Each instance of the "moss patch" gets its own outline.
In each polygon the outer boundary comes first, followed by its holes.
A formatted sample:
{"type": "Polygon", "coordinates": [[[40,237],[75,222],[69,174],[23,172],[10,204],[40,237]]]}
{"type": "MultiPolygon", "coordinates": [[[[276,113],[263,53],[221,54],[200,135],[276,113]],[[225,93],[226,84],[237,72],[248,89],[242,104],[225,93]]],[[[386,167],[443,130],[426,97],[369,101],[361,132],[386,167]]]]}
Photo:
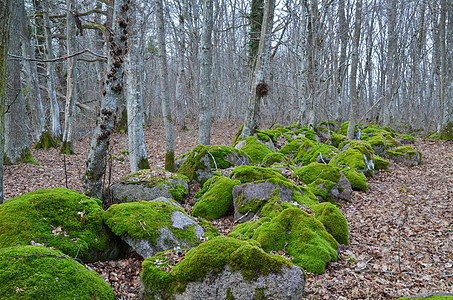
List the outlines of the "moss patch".
{"type": "Polygon", "coordinates": [[[69,258],[59,251],[37,246],[19,246],[0,249],[0,291],[0,298],[5,299],[48,299],[54,297],[61,299],[84,299],[88,300],[97,299],[115,299],[114,293],[110,286],[94,271],[89,271],[81,264],[69,258]]]}
{"type": "Polygon", "coordinates": [[[295,163],[300,163],[303,165],[307,165],[312,162],[315,162],[320,155],[322,156],[325,163],[328,163],[331,159],[333,157],[338,153],[338,149],[334,147],[325,144],[321,144],[314,142],[308,143],[303,145],[300,149],[295,159],[295,163]]]}
{"type": "Polygon", "coordinates": [[[184,240],[194,245],[198,243],[194,228],[193,227],[181,229],[172,227],[171,215],[173,211],[178,210],[185,213],[184,211],[176,207],[165,202],[156,202],[141,201],[135,202],[116,204],[112,205],[105,213],[105,222],[115,234],[121,237],[127,236],[141,240],[148,240],[151,245],[156,245],[156,239],[161,235],[157,230],[163,227],[169,228],[180,240],[184,240]]]}
{"type": "Polygon", "coordinates": [[[302,167],[295,171],[293,176],[297,178],[306,184],[310,184],[318,178],[331,181],[337,183],[341,176],[339,172],[341,170],[338,168],[333,166],[315,162],[313,162],[306,166],[302,167]]]}
{"type": "Polygon", "coordinates": [[[46,149],[59,147],[57,142],[52,136],[48,130],[45,130],[42,134],[38,142],[34,147],[34,149],[46,149]]]}
{"type": "Polygon", "coordinates": [[[253,136],[249,136],[244,139],[247,143],[240,149],[243,151],[247,153],[250,159],[250,162],[256,164],[260,164],[268,154],[275,152],[274,150],[273,150],[269,147],[259,142],[258,142],[257,138],[253,136]]]}
{"type": "Polygon", "coordinates": [[[265,252],[269,252],[273,250],[280,251],[286,249],[286,253],[294,257],[293,263],[301,267],[310,272],[319,274],[324,272],[326,264],[331,261],[336,261],[338,257],[335,249],[338,247],[337,241],[327,232],[322,224],[312,216],[297,208],[288,208],[273,219],[266,218],[254,222],[250,222],[238,225],[234,228],[231,236],[245,239],[249,237],[259,242],[265,252]]]}
{"type": "Polygon", "coordinates": [[[255,166],[240,166],[235,168],[231,174],[230,173],[230,178],[241,181],[241,183],[244,183],[264,180],[269,179],[279,179],[285,181],[285,180],[291,182],[283,176],[279,170],[272,168],[267,168],[255,166]]]}
{"type": "Polygon", "coordinates": [[[343,169],[342,171],[351,184],[352,189],[356,191],[362,191],[366,192],[367,188],[367,184],[366,177],[362,172],[359,172],[355,170],[347,169],[343,169]]]}
{"type": "Polygon", "coordinates": [[[202,217],[210,220],[220,218],[227,212],[233,201],[232,192],[233,187],[241,183],[239,180],[233,180],[227,177],[219,177],[212,185],[206,193],[197,201],[192,210],[192,215],[198,217],[202,217]]]}
{"type": "Polygon", "coordinates": [[[201,219],[199,223],[199,224],[205,231],[204,236],[206,240],[210,240],[219,235],[217,228],[213,226],[211,222],[207,220],[203,219],[201,219]]]}
{"type": "Polygon", "coordinates": [[[334,205],[328,202],[324,202],[314,206],[310,209],[315,213],[315,218],[321,222],[325,227],[327,231],[335,238],[338,243],[346,245],[349,245],[349,231],[347,221],[341,211],[334,205]]]}
{"type": "Polygon", "coordinates": [[[282,153],[276,152],[272,153],[271,153],[265,156],[263,160],[263,165],[270,167],[271,166],[274,164],[286,164],[290,161],[288,157],[282,153]]]}
{"type": "Polygon", "coordinates": [[[291,262],[284,258],[278,255],[270,255],[265,253],[259,248],[247,242],[232,238],[226,237],[217,237],[190,250],[186,255],[185,259],[178,263],[168,273],[159,268],[157,262],[160,263],[164,262],[165,257],[159,254],[150,258],[144,260],[143,265],[142,279],[146,288],[165,296],[181,293],[185,290],[188,282],[201,280],[211,271],[218,273],[222,272],[226,264],[231,266],[232,270],[241,270],[245,280],[251,280],[261,274],[267,275],[271,272],[280,274],[282,266],[292,267],[291,262]]]}
{"type": "Polygon", "coordinates": [[[376,155],[374,155],[374,168],[377,170],[383,170],[387,169],[387,167],[389,163],[390,162],[376,155]]]}
{"type": "Polygon", "coordinates": [[[453,140],[453,122],[448,122],[447,124],[442,127],[440,135],[439,134],[440,139],[447,140],[453,140]]]}
{"type": "Polygon", "coordinates": [[[78,252],[78,258],[88,261],[91,259],[90,251],[103,251],[107,246],[108,240],[103,230],[103,218],[104,214],[100,200],[88,197],[78,192],[61,188],[50,189],[31,192],[7,201],[0,206],[0,247],[7,247],[19,242],[23,244],[28,244],[32,241],[54,247],[66,254],[75,257],[78,252]]]}

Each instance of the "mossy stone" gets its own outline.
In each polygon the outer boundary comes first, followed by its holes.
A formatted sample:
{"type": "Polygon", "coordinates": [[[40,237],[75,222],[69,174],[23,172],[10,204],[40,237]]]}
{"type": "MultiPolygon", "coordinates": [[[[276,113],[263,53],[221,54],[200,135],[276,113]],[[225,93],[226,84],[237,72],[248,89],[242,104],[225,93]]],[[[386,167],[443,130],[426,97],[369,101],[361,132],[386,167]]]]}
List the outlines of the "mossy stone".
{"type": "Polygon", "coordinates": [[[389,163],[390,162],[376,155],[374,155],[374,168],[377,170],[386,170],[389,163]]]}
{"type": "Polygon", "coordinates": [[[210,240],[217,236],[219,236],[219,233],[216,227],[214,227],[210,221],[203,219],[202,218],[199,222],[200,226],[205,230],[204,236],[206,240],[210,240]]]}
{"type": "Polygon", "coordinates": [[[300,168],[294,172],[293,176],[297,178],[306,184],[310,184],[318,178],[329,180],[335,183],[337,183],[340,178],[340,169],[331,165],[327,165],[322,163],[313,162],[308,165],[300,168]]]}
{"type": "Polygon", "coordinates": [[[333,157],[339,152],[337,148],[324,144],[316,143],[312,143],[309,148],[303,145],[294,160],[296,163],[300,163],[303,165],[307,165],[312,162],[315,162],[321,156],[320,160],[325,162],[323,163],[328,163],[331,159],[333,157]]]}
{"type": "Polygon", "coordinates": [[[62,299],[84,299],[88,300],[97,299],[101,300],[115,299],[114,293],[111,287],[94,271],[89,271],[86,267],[57,250],[52,250],[48,248],[37,246],[25,246],[19,245],[19,246],[0,249],[0,297],[3,299],[20,299],[24,300],[47,299],[55,298],[62,299]]]}
{"type": "Polygon", "coordinates": [[[295,139],[290,141],[290,142],[281,148],[278,152],[279,153],[293,157],[296,156],[301,146],[308,139],[304,137],[299,137],[295,139]]]}
{"type": "Polygon", "coordinates": [[[340,134],[333,134],[327,141],[326,143],[333,146],[338,148],[341,143],[347,140],[347,139],[346,135],[340,134]]]}
{"type": "Polygon", "coordinates": [[[275,153],[271,153],[265,156],[263,160],[263,165],[270,167],[271,166],[274,164],[286,164],[290,162],[289,158],[285,155],[283,153],[277,152],[273,152],[275,153]]]}
{"type": "Polygon", "coordinates": [[[242,140],[246,143],[239,149],[241,150],[248,154],[251,163],[254,164],[260,164],[266,156],[267,155],[271,153],[272,153],[276,152],[269,147],[259,142],[257,138],[254,136],[249,136],[242,140]]]}
{"type": "Polygon", "coordinates": [[[342,171],[351,184],[352,189],[356,191],[362,191],[366,192],[367,190],[367,185],[366,176],[361,172],[355,170],[347,169],[343,169],[342,171]]]}
{"type": "Polygon", "coordinates": [[[185,289],[188,282],[201,280],[211,271],[218,273],[222,272],[224,268],[227,264],[231,266],[232,270],[241,270],[245,280],[251,280],[255,277],[261,274],[267,275],[271,272],[280,274],[282,266],[292,267],[292,263],[288,260],[278,255],[270,255],[265,253],[258,247],[247,242],[228,237],[219,236],[192,249],[185,255],[185,259],[175,265],[170,272],[165,272],[156,265],[164,263],[169,260],[161,253],[144,260],[143,265],[142,280],[146,288],[156,292],[165,298],[169,298],[176,293],[182,293],[185,289]]]}
{"type": "Polygon", "coordinates": [[[264,180],[268,179],[272,179],[272,178],[290,182],[289,180],[284,177],[278,169],[272,168],[267,168],[256,166],[240,166],[236,167],[230,175],[230,178],[241,181],[241,183],[244,183],[264,180]]]}
{"type": "Polygon", "coordinates": [[[241,183],[239,180],[233,180],[227,177],[219,177],[212,185],[208,190],[195,204],[192,210],[192,215],[196,217],[200,217],[212,220],[222,217],[228,210],[232,204],[233,199],[232,192],[233,187],[241,183]]]}
{"type": "Polygon", "coordinates": [[[325,227],[327,231],[335,238],[338,243],[346,245],[349,245],[349,231],[347,221],[340,209],[331,203],[325,202],[311,207],[312,212],[315,213],[315,218],[321,222],[325,227]]]}
{"type": "Polygon", "coordinates": [[[264,251],[269,252],[273,250],[278,251],[282,250],[286,248],[286,253],[294,257],[293,263],[303,268],[309,272],[320,274],[324,272],[327,263],[331,261],[336,261],[338,257],[336,250],[338,246],[337,241],[327,232],[322,224],[312,216],[298,208],[288,208],[272,219],[260,220],[247,223],[253,223],[258,222],[259,225],[255,227],[253,224],[246,224],[237,225],[233,230],[231,236],[235,237],[239,236],[243,238],[248,236],[260,243],[264,251]]]}
{"type": "Polygon", "coordinates": [[[106,258],[92,257],[94,251],[104,252],[108,245],[108,238],[105,233],[103,223],[104,212],[100,200],[88,197],[78,192],[61,188],[50,189],[34,191],[8,200],[0,206],[0,248],[11,246],[17,243],[28,244],[32,241],[53,247],[74,258],[78,253],[78,258],[88,262],[94,259],[108,259],[106,258]]]}

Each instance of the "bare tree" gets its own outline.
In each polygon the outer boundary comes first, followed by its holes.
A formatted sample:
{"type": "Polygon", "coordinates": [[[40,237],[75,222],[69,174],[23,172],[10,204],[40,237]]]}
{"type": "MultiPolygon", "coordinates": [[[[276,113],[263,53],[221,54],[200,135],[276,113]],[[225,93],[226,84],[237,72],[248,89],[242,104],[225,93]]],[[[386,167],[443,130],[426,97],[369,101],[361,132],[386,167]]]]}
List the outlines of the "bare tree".
{"type": "Polygon", "coordinates": [[[353,39],[352,52],[351,70],[350,79],[350,87],[351,109],[349,119],[349,124],[347,132],[347,139],[353,139],[354,137],[356,118],[358,102],[358,93],[356,83],[357,85],[357,70],[359,57],[359,50],[360,36],[361,28],[362,0],[356,0],[355,26],[353,39]]]}
{"type": "Polygon", "coordinates": [[[200,88],[199,101],[200,105],[199,116],[199,144],[210,145],[211,129],[211,108],[212,86],[211,80],[212,64],[212,43],[211,39],[213,27],[213,0],[203,0],[203,19],[202,36],[201,55],[200,78],[200,88]]]}
{"type": "Polygon", "coordinates": [[[97,123],[92,140],[88,157],[83,186],[86,195],[102,199],[103,195],[103,184],[102,180],[106,167],[106,158],[111,134],[113,133],[115,122],[117,118],[117,105],[122,93],[124,85],[124,64],[128,50],[128,39],[130,18],[128,13],[131,4],[131,0],[115,0],[114,7],[112,28],[108,30],[109,49],[108,54],[108,68],[105,81],[105,95],[102,100],[100,112],[97,118],[97,123]]]}
{"type": "Polygon", "coordinates": [[[158,45],[159,56],[160,86],[161,90],[160,93],[162,104],[162,112],[164,121],[166,146],[165,163],[165,169],[172,172],[175,170],[174,157],[175,146],[174,135],[174,124],[170,107],[168,78],[167,61],[167,56],[165,38],[165,31],[162,0],[156,0],[156,13],[158,45]]]}

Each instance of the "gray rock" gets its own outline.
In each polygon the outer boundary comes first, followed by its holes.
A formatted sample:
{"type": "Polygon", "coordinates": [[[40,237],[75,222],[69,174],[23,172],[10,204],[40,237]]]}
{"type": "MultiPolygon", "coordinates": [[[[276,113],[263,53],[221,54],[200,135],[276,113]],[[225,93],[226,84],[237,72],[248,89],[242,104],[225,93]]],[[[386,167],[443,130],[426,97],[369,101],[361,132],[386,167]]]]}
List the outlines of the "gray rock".
{"type": "Polygon", "coordinates": [[[228,299],[228,294],[236,300],[265,299],[283,300],[290,299],[302,299],[305,283],[303,271],[297,265],[290,268],[283,266],[281,270],[281,274],[271,272],[267,275],[261,275],[249,281],[244,279],[240,271],[231,271],[230,265],[226,265],[223,271],[218,274],[212,271],[205,276],[204,280],[199,282],[189,282],[185,290],[182,294],[175,294],[174,299],[178,300],[195,299],[203,300],[210,299],[228,299]]]}
{"type": "Polygon", "coordinates": [[[245,214],[240,213],[238,209],[253,199],[265,199],[270,198],[275,189],[279,188],[279,197],[284,201],[291,201],[293,193],[293,190],[283,186],[277,185],[267,181],[263,182],[252,182],[234,186],[232,192],[233,196],[234,212],[234,218],[237,222],[238,219],[242,223],[248,221],[254,217],[255,213],[251,211],[245,214]]]}
{"type": "MultiPolygon", "coordinates": [[[[328,191],[327,197],[332,199],[335,202],[339,200],[351,201],[352,187],[348,179],[344,176],[343,172],[340,171],[341,176],[337,184],[336,184],[332,187],[330,191],[328,191]]],[[[327,200],[325,199],[324,199],[319,195],[317,196],[320,202],[324,202],[327,200]]],[[[317,186],[320,188],[326,190],[326,189],[323,184],[324,183],[322,183],[317,186]]]]}
{"type": "Polygon", "coordinates": [[[176,201],[172,199],[163,197],[159,197],[150,201],[153,202],[164,202],[168,204],[176,207],[182,209],[180,210],[184,210],[182,206],[176,201]]]}
{"type": "MultiPolygon", "coordinates": [[[[170,228],[166,227],[162,227],[157,230],[160,234],[153,245],[147,240],[136,239],[126,235],[124,241],[130,246],[141,256],[145,258],[151,257],[157,253],[176,247],[185,248],[191,248],[197,246],[185,240],[177,238],[170,228]]],[[[189,229],[193,227],[196,236],[199,241],[204,236],[204,229],[200,226],[191,218],[181,211],[176,210],[172,212],[171,219],[173,228],[182,229],[189,229]]]]}

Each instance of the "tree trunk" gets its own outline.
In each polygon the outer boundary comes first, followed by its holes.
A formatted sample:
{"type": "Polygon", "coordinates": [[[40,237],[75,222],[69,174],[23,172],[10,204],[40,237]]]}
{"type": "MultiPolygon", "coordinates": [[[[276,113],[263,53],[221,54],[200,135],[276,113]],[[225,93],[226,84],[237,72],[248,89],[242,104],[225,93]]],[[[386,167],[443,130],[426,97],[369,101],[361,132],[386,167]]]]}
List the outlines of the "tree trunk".
{"type": "Polygon", "coordinates": [[[348,33],[348,25],[346,21],[345,12],[345,0],[339,0],[338,9],[338,16],[339,20],[338,29],[338,33],[340,40],[340,52],[337,88],[337,109],[335,112],[335,121],[340,121],[342,117],[341,112],[345,108],[343,104],[344,102],[344,89],[348,67],[347,66],[347,55],[348,33]]]}
{"type": "Polygon", "coordinates": [[[269,89],[269,87],[265,81],[270,65],[270,55],[271,41],[273,22],[275,4],[275,0],[266,0],[264,8],[264,15],[259,46],[255,67],[252,78],[252,83],[249,93],[247,109],[243,129],[241,135],[242,138],[253,135],[256,128],[259,122],[259,112],[261,99],[267,96],[269,89]]]}
{"type": "Polygon", "coordinates": [[[264,0],[252,0],[251,2],[250,17],[249,15],[250,22],[249,45],[249,54],[248,61],[250,72],[251,74],[254,70],[256,60],[258,52],[263,18],[264,0]]]}
{"type": "MultiPolygon", "coordinates": [[[[4,164],[14,164],[26,161],[30,159],[30,151],[27,127],[27,121],[25,101],[20,78],[21,70],[21,62],[18,60],[8,60],[7,65],[6,103],[5,126],[5,137],[4,164]]],[[[13,2],[13,12],[10,43],[10,54],[21,56],[21,45],[20,41],[21,37],[21,15],[20,17],[21,2],[13,2]]]]}
{"type": "Polygon", "coordinates": [[[166,142],[165,169],[171,172],[175,171],[174,156],[175,145],[174,136],[174,125],[171,112],[169,95],[168,82],[167,59],[165,37],[165,30],[163,14],[163,7],[162,0],[156,0],[156,16],[158,36],[159,67],[160,73],[160,90],[162,105],[162,112],[164,121],[166,142]]]}
{"type": "Polygon", "coordinates": [[[352,52],[351,70],[350,81],[350,87],[351,109],[349,119],[349,124],[347,132],[347,138],[350,140],[354,138],[355,127],[357,110],[358,104],[358,93],[357,89],[356,84],[358,61],[358,53],[360,40],[361,22],[362,4],[362,0],[357,0],[356,5],[355,22],[355,26],[353,39],[352,52]]]}
{"type": "MultiPolygon", "coordinates": [[[[56,93],[55,78],[55,67],[54,63],[50,62],[47,65],[47,75],[48,95],[50,104],[51,132],[54,139],[59,139],[61,137],[60,110],[58,101],[56,93]]],[[[44,10],[43,15],[45,31],[46,48],[45,57],[47,59],[51,59],[54,57],[52,43],[52,38],[50,29],[50,25],[49,12],[50,8],[48,0],[44,0],[43,3],[44,10]]]]}
{"type": "Polygon", "coordinates": [[[105,173],[107,151],[109,146],[110,136],[113,132],[115,123],[117,116],[117,104],[122,94],[124,83],[124,63],[128,49],[128,42],[127,38],[129,33],[129,9],[131,4],[131,0],[116,0],[114,4],[114,8],[112,28],[108,30],[109,47],[108,56],[108,67],[105,82],[105,96],[102,100],[101,107],[97,120],[97,123],[92,140],[87,162],[87,166],[83,183],[85,194],[89,196],[101,199],[103,198],[103,185],[102,178],[105,173]]]}
{"type": "Polygon", "coordinates": [[[177,47],[178,51],[177,64],[177,73],[175,97],[176,99],[176,123],[180,128],[184,130],[186,129],[185,118],[185,108],[187,97],[185,94],[184,89],[186,81],[186,76],[185,59],[186,53],[185,30],[185,25],[186,19],[188,12],[188,0],[182,0],[182,9],[180,12],[178,30],[178,43],[177,47]]]}
{"type": "Polygon", "coordinates": [[[385,93],[384,104],[382,107],[383,111],[382,112],[383,117],[382,121],[383,125],[389,125],[391,117],[391,107],[393,99],[394,90],[395,68],[394,68],[396,56],[397,43],[396,20],[396,16],[397,10],[396,1],[392,0],[387,0],[387,59],[386,68],[385,75],[386,73],[385,93]]]}
{"type": "Polygon", "coordinates": [[[200,144],[209,145],[211,136],[211,109],[212,87],[211,77],[212,67],[212,44],[211,40],[213,27],[213,0],[203,0],[203,21],[202,36],[201,55],[200,78],[200,88],[199,101],[200,105],[199,116],[199,138],[198,143],[200,144]]]}
{"type": "Polygon", "coordinates": [[[9,34],[11,19],[11,0],[0,0],[0,18],[2,21],[0,24],[0,204],[2,204],[4,200],[3,191],[3,168],[4,162],[3,158],[4,148],[5,126],[5,113],[6,93],[5,95],[6,87],[6,78],[7,60],[9,44],[9,34]]]}
{"type": "MultiPolygon", "coordinates": [[[[27,98],[32,118],[33,134],[34,140],[39,144],[48,145],[45,140],[49,136],[45,134],[47,130],[46,129],[45,119],[43,106],[38,79],[37,63],[31,60],[27,60],[23,62],[26,71],[27,87],[27,98]]],[[[32,40],[29,33],[28,18],[26,15],[24,0],[18,0],[19,4],[19,17],[21,21],[20,25],[21,27],[21,37],[23,54],[25,57],[34,58],[34,50],[31,44],[32,40]]],[[[49,147],[54,146],[55,142],[51,141],[49,147]]]]}
{"type": "Polygon", "coordinates": [[[446,44],[445,51],[445,70],[442,75],[445,76],[445,100],[444,115],[441,133],[441,138],[451,140],[453,140],[453,0],[442,0],[443,6],[444,4],[448,20],[448,24],[446,27],[445,42],[446,44]]]}
{"type": "MultiPolygon", "coordinates": [[[[77,57],[70,57],[67,62],[67,88],[65,110],[65,122],[62,143],[60,153],[70,154],[74,154],[74,150],[72,138],[73,138],[73,130],[75,115],[75,104],[77,96],[77,57]]],[[[77,47],[76,38],[76,25],[72,14],[76,9],[76,4],[75,0],[67,0],[67,34],[67,54],[69,55],[75,52],[77,47]]]]}
{"type": "MultiPolygon", "coordinates": [[[[137,24],[130,24],[129,35],[130,41],[129,43],[130,47],[127,54],[126,73],[127,88],[126,89],[127,119],[128,121],[127,128],[129,147],[129,155],[131,172],[135,172],[144,169],[149,169],[150,167],[147,157],[143,127],[144,123],[143,118],[143,99],[140,90],[141,81],[140,80],[140,75],[143,71],[143,66],[139,65],[140,47],[140,42],[138,36],[137,24]]],[[[129,13],[133,15],[133,7],[131,7],[129,13]]]]}

